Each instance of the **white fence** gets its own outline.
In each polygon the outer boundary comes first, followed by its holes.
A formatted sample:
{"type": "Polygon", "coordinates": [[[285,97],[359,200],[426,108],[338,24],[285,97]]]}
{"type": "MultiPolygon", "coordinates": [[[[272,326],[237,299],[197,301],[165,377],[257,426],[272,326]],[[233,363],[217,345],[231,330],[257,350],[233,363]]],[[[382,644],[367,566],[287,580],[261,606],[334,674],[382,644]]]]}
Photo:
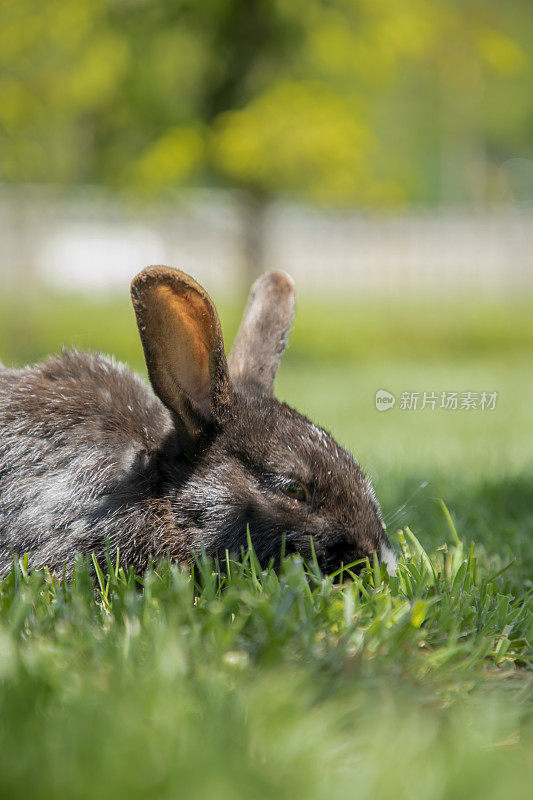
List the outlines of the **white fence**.
{"type": "MultiPolygon", "coordinates": [[[[437,293],[474,292],[478,294],[508,294],[533,291],[533,207],[495,209],[487,211],[454,209],[373,216],[358,214],[334,214],[278,204],[270,207],[265,220],[265,267],[283,268],[293,275],[301,287],[320,292],[437,293]]],[[[174,204],[147,208],[128,204],[94,189],[67,196],[51,189],[33,187],[4,189],[0,189],[0,274],[4,283],[36,277],[61,288],[99,288],[122,287],[145,264],[164,263],[182,267],[214,290],[230,291],[242,278],[243,250],[243,219],[237,199],[229,193],[195,193],[174,204]]]]}

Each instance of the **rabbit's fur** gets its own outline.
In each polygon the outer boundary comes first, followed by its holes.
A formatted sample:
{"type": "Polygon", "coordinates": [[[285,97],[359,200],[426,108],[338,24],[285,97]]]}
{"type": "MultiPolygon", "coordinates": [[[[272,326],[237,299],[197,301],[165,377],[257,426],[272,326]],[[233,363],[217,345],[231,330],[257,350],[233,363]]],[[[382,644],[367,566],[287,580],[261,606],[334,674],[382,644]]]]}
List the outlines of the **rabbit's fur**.
{"type": "Polygon", "coordinates": [[[292,279],[280,272],[268,272],[255,285],[232,353],[226,362],[217,312],[204,290],[189,275],[163,266],[143,270],[132,283],[132,296],[153,391],[124,366],[104,356],[71,351],[32,367],[13,369],[0,366],[0,574],[9,570],[14,555],[29,554],[29,566],[71,571],[75,552],[92,553],[100,560],[120,547],[120,561],[142,572],[151,560],[167,555],[183,562],[196,553],[224,556],[226,549],[237,554],[245,544],[247,527],[260,562],[278,561],[284,539],[286,551],[311,556],[311,539],[321,567],[327,572],[376,552],[391,570],[396,562],[383,527],[379,508],[370,484],[353,458],[328,433],[273,396],[273,381],[293,318],[294,296],[292,279]]]}

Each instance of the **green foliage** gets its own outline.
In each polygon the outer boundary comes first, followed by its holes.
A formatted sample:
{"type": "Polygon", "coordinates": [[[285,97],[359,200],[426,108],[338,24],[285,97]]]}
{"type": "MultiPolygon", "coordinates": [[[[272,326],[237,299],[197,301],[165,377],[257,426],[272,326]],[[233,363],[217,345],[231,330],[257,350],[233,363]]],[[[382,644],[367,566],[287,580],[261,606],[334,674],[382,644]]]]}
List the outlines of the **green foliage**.
{"type": "Polygon", "coordinates": [[[375,142],[367,126],[359,122],[356,107],[352,107],[333,90],[322,83],[281,81],[242,109],[225,112],[217,120],[214,135],[214,162],[221,172],[242,186],[258,187],[269,194],[292,191],[298,187],[316,201],[352,201],[370,191],[371,182],[367,167],[375,142]]]}
{"type": "Polygon", "coordinates": [[[0,180],[17,181],[99,182],[153,196],[187,184],[223,184],[247,190],[258,196],[282,194],[322,203],[380,205],[419,199],[489,199],[499,189],[490,177],[492,168],[513,155],[530,156],[531,62],[525,52],[533,20],[529,6],[520,0],[510,3],[434,0],[332,0],[220,0],[198,3],[187,0],[154,0],[134,3],[118,0],[4,0],[0,8],[0,180]],[[464,179],[473,168],[484,171],[486,181],[464,179]]]}

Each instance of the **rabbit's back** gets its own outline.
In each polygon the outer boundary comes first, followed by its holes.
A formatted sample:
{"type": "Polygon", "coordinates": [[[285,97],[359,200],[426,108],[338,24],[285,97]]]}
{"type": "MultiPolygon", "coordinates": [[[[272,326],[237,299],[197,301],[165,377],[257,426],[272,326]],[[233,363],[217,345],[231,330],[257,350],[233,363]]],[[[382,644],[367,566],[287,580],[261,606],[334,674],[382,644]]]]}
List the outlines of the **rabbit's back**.
{"type": "Polygon", "coordinates": [[[29,552],[34,564],[63,562],[63,550],[91,550],[91,529],[98,535],[98,522],[109,503],[117,505],[129,495],[140,492],[135,483],[144,479],[146,461],[171,428],[170,414],[144,382],[122,365],[102,356],[73,351],[33,367],[14,370],[3,367],[0,371],[0,573],[10,565],[12,552],[29,552]]]}

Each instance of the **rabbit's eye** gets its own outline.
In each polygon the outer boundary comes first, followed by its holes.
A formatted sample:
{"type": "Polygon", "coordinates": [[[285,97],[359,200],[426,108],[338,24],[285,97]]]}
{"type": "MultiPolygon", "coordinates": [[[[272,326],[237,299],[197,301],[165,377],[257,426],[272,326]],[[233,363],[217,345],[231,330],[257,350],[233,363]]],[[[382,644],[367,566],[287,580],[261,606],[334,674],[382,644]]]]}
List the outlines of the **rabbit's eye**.
{"type": "Polygon", "coordinates": [[[301,483],[295,481],[290,481],[282,486],[281,491],[288,497],[300,501],[305,501],[307,498],[307,492],[305,488],[301,483]]]}

